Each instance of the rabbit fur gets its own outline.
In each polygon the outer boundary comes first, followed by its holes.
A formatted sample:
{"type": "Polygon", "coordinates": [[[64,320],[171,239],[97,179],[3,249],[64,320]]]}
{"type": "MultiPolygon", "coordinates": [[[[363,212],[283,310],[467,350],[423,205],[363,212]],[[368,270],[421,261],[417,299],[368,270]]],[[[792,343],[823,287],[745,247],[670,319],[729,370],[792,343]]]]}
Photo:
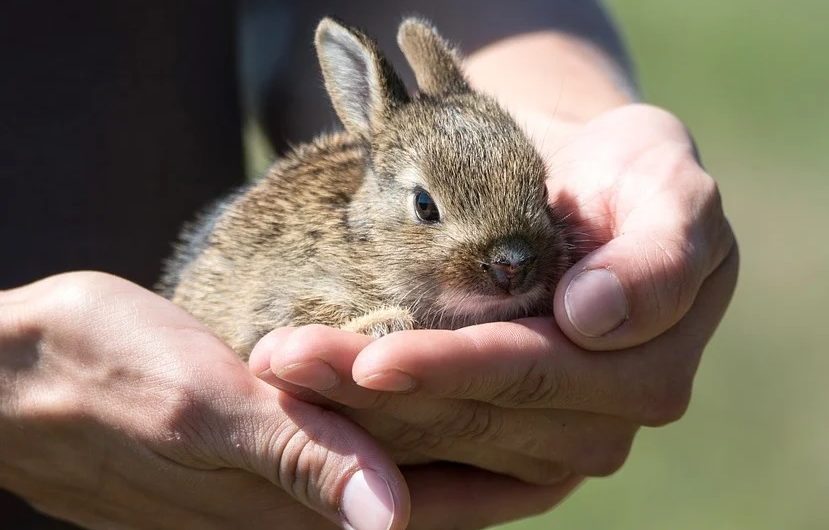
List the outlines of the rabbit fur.
{"type": "Polygon", "coordinates": [[[185,232],[177,253],[169,262],[162,286],[171,299],[201,320],[245,358],[260,337],[279,326],[317,323],[376,336],[410,328],[455,328],[485,322],[551,313],[556,281],[573,259],[564,221],[549,204],[545,184],[547,172],[543,160],[513,119],[491,98],[471,90],[462,73],[459,56],[427,21],[411,18],[402,21],[397,40],[415,75],[420,92],[412,97],[374,42],[360,31],[326,17],[316,29],[315,43],[327,90],[345,131],[320,136],[277,160],[262,179],[227,198],[185,232]],[[427,222],[419,218],[418,206],[435,207],[440,219],[427,222]]]}

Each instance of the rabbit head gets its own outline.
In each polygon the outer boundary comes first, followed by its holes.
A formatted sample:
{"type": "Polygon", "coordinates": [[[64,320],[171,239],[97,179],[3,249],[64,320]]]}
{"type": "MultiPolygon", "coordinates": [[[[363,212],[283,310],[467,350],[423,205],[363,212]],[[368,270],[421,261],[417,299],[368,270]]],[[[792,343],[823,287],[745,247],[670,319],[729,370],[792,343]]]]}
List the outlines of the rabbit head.
{"type": "Polygon", "coordinates": [[[552,312],[554,285],[571,260],[563,223],[550,206],[545,185],[547,172],[543,160],[513,119],[492,99],[471,90],[462,73],[459,57],[428,22],[410,18],[401,23],[397,41],[415,74],[419,90],[417,96],[408,96],[403,83],[373,42],[361,32],[325,18],[318,27],[315,41],[327,90],[345,129],[365,145],[367,165],[362,186],[350,203],[346,220],[355,257],[376,279],[376,286],[386,297],[410,308],[423,327],[457,327],[474,323],[552,312]]]}

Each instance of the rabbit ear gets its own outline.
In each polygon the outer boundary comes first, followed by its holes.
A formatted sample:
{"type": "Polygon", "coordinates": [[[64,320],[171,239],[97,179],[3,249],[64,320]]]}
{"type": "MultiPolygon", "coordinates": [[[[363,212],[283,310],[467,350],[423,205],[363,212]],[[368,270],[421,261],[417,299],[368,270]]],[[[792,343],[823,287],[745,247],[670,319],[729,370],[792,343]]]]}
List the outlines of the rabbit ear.
{"type": "Polygon", "coordinates": [[[406,58],[415,74],[418,85],[421,91],[432,96],[438,96],[456,93],[464,93],[469,91],[469,87],[461,71],[460,60],[455,50],[442,38],[431,24],[424,20],[416,18],[407,18],[400,25],[397,37],[398,43],[406,58]]]}
{"type": "Polygon", "coordinates": [[[330,18],[324,18],[318,25],[315,36],[315,44],[326,87],[336,112],[348,131],[367,139],[380,126],[390,110],[408,101],[404,84],[379,51],[375,43],[360,31],[345,26],[330,18]]]}

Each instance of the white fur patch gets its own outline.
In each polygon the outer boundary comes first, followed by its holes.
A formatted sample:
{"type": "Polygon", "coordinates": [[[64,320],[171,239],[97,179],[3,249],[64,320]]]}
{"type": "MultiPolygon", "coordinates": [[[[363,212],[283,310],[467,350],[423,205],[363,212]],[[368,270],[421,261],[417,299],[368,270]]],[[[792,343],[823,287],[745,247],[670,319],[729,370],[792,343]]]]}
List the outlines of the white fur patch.
{"type": "Polygon", "coordinates": [[[542,296],[550,296],[542,285],[538,285],[529,291],[518,295],[492,296],[469,293],[458,289],[450,289],[442,292],[436,301],[441,308],[441,322],[455,328],[454,322],[464,325],[494,321],[509,320],[526,316],[531,308],[538,303],[542,296]]]}

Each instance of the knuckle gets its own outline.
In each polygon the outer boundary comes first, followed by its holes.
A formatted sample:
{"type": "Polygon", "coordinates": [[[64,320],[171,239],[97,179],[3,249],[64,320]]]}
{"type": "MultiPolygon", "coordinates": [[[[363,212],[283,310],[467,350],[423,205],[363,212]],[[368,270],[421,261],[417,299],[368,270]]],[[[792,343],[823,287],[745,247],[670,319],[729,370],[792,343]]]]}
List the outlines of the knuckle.
{"type": "Polygon", "coordinates": [[[199,388],[195,383],[178,381],[176,385],[164,390],[163,398],[158,401],[155,411],[161,438],[159,445],[168,456],[185,460],[213,460],[212,456],[216,453],[217,445],[227,443],[221,428],[222,423],[216,411],[216,400],[208,398],[203,388],[199,388]]]}
{"type": "Polygon", "coordinates": [[[529,469],[529,475],[525,477],[519,477],[529,482],[542,486],[549,485],[554,485],[559,483],[570,474],[567,470],[560,462],[545,460],[533,460],[529,469]]]}
{"type": "Polygon", "coordinates": [[[92,287],[86,278],[81,277],[76,281],[59,283],[51,292],[49,302],[55,309],[66,313],[75,314],[81,314],[86,312],[89,308],[94,306],[94,299],[92,287]]]}
{"type": "Polygon", "coordinates": [[[485,395],[489,389],[488,385],[490,381],[483,377],[470,377],[464,379],[456,384],[446,397],[461,400],[467,399],[471,396],[485,395]]]}
{"type": "Polygon", "coordinates": [[[629,456],[633,439],[633,434],[617,435],[590,444],[586,443],[583,445],[576,471],[587,476],[603,477],[611,475],[618,471],[624,464],[629,456]]]}
{"type": "Polygon", "coordinates": [[[253,448],[241,463],[244,468],[254,470],[283,489],[293,497],[306,503],[316,505],[321,502],[328,506],[335,505],[338,482],[358,470],[358,460],[349,456],[353,453],[348,448],[347,437],[343,437],[343,419],[333,411],[321,410],[311,425],[301,426],[292,421],[281,421],[266,427],[260,425],[252,426],[246,435],[253,448]]]}
{"type": "Polygon", "coordinates": [[[703,210],[707,212],[718,213],[722,213],[722,200],[720,190],[717,182],[711,175],[705,172],[699,172],[700,188],[700,195],[702,202],[703,210]]]}
{"type": "Polygon", "coordinates": [[[708,265],[712,249],[712,238],[707,232],[710,221],[695,214],[691,218],[655,231],[643,232],[635,236],[639,245],[635,258],[636,268],[629,280],[633,283],[628,290],[634,298],[633,313],[642,312],[637,318],[663,323],[674,323],[686,313],[691,306],[702,283],[708,273],[708,265]]]}
{"type": "Polygon", "coordinates": [[[692,304],[703,281],[722,256],[724,249],[730,248],[734,237],[722,210],[721,198],[717,182],[705,172],[694,169],[690,174],[693,181],[688,183],[689,191],[675,198],[677,210],[684,212],[675,222],[656,235],[645,235],[646,243],[642,252],[642,280],[650,282],[650,288],[644,291],[650,299],[657,315],[674,322],[686,313],[692,304]]]}
{"type": "Polygon", "coordinates": [[[606,448],[601,453],[597,454],[592,467],[587,474],[600,477],[609,476],[617,472],[623,466],[627,459],[630,451],[630,445],[626,444],[616,444],[606,448]]]}
{"type": "Polygon", "coordinates": [[[689,177],[689,183],[692,184],[691,188],[696,199],[696,203],[703,211],[707,211],[708,207],[717,210],[721,210],[721,201],[720,190],[717,181],[706,171],[699,167],[694,167],[689,169],[686,175],[689,177]]]}
{"type": "Polygon", "coordinates": [[[376,410],[384,410],[390,407],[390,403],[396,398],[395,394],[386,392],[373,392],[368,395],[370,396],[365,408],[376,410]]]}
{"type": "Polygon", "coordinates": [[[563,396],[568,395],[570,384],[564,370],[552,370],[537,361],[531,364],[519,384],[508,385],[494,396],[494,403],[516,406],[530,406],[547,405],[557,402],[563,396]]]}
{"type": "Polygon", "coordinates": [[[423,454],[431,454],[443,446],[444,438],[422,429],[403,424],[388,434],[388,443],[396,450],[407,452],[415,452],[423,454]]]}
{"type": "Polygon", "coordinates": [[[690,394],[685,395],[673,392],[670,396],[656,402],[646,418],[646,425],[655,427],[662,426],[675,422],[683,417],[688,408],[690,400],[690,394]]]}
{"type": "Polygon", "coordinates": [[[696,257],[698,250],[697,245],[689,239],[660,240],[652,239],[656,251],[648,253],[645,260],[645,277],[651,279],[650,290],[656,315],[674,322],[687,312],[698,290],[700,281],[703,276],[698,267],[699,261],[696,257]]]}
{"type": "Polygon", "coordinates": [[[724,213],[721,194],[717,182],[707,172],[703,177],[703,202],[700,208],[704,222],[700,237],[705,241],[710,251],[711,259],[710,268],[715,268],[736,243],[735,237],[730,224],[724,213]]]}
{"type": "MultiPolygon", "coordinates": [[[[309,434],[300,428],[293,428],[288,432],[276,430],[268,443],[276,460],[276,465],[271,467],[276,471],[276,476],[272,480],[278,484],[295,498],[306,502],[313,501],[309,497],[314,488],[310,487],[315,479],[320,476],[331,454],[320,444],[315,442],[309,434]]],[[[324,491],[319,491],[318,495],[323,495],[324,491]]]]}
{"type": "Polygon", "coordinates": [[[466,402],[464,407],[459,410],[453,410],[449,418],[438,418],[433,428],[436,432],[441,432],[448,438],[456,438],[479,442],[488,442],[498,439],[503,429],[503,417],[498,413],[496,408],[484,403],[474,402],[466,402]]]}
{"type": "Polygon", "coordinates": [[[288,339],[287,347],[293,350],[306,351],[312,351],[316,350],[320,347],[325,333],[328,329],[324,325],[318,324],[309,324],[298,328],[292,333],[288,339]]]}
{"type": "Polygon", "coordinates": [[[309,324],[296,329],[295,333],[299,333],[299,336],[308,340],[318,337],[330,329],[322,324],[309,324]]]}
{"type": "Polygon", "coordinates": [[[697,207],[697,218],[701,220],[698,238],[715,254],[721,251],[721,247],[728,247],[734,238],[733,233],[724,213],[721,194],[718,184],[714,178],[705,172],[698,172],[698,191],[699,203],[697,207]]]}
{"type": "Polygon", "coordinates": [[[691,386],[690,378],[683,376],[678,377],[667,377],[661,380],[656,387],[649,390],[643,415],[643,424],[654,427],[663,426],[674,422],[682,418],[689,406],[691,397],[691,386]]]}
{"type": "Polygon", "coordinates": [[[105,290],[124,280],[102,272],[84,271],[85,272],[70,273],[56,277],[50,293],[52,302],[59,307],[69,310],[76,309],[86,309],[99,306],[100,300],[100,293],[105,290]]]}

